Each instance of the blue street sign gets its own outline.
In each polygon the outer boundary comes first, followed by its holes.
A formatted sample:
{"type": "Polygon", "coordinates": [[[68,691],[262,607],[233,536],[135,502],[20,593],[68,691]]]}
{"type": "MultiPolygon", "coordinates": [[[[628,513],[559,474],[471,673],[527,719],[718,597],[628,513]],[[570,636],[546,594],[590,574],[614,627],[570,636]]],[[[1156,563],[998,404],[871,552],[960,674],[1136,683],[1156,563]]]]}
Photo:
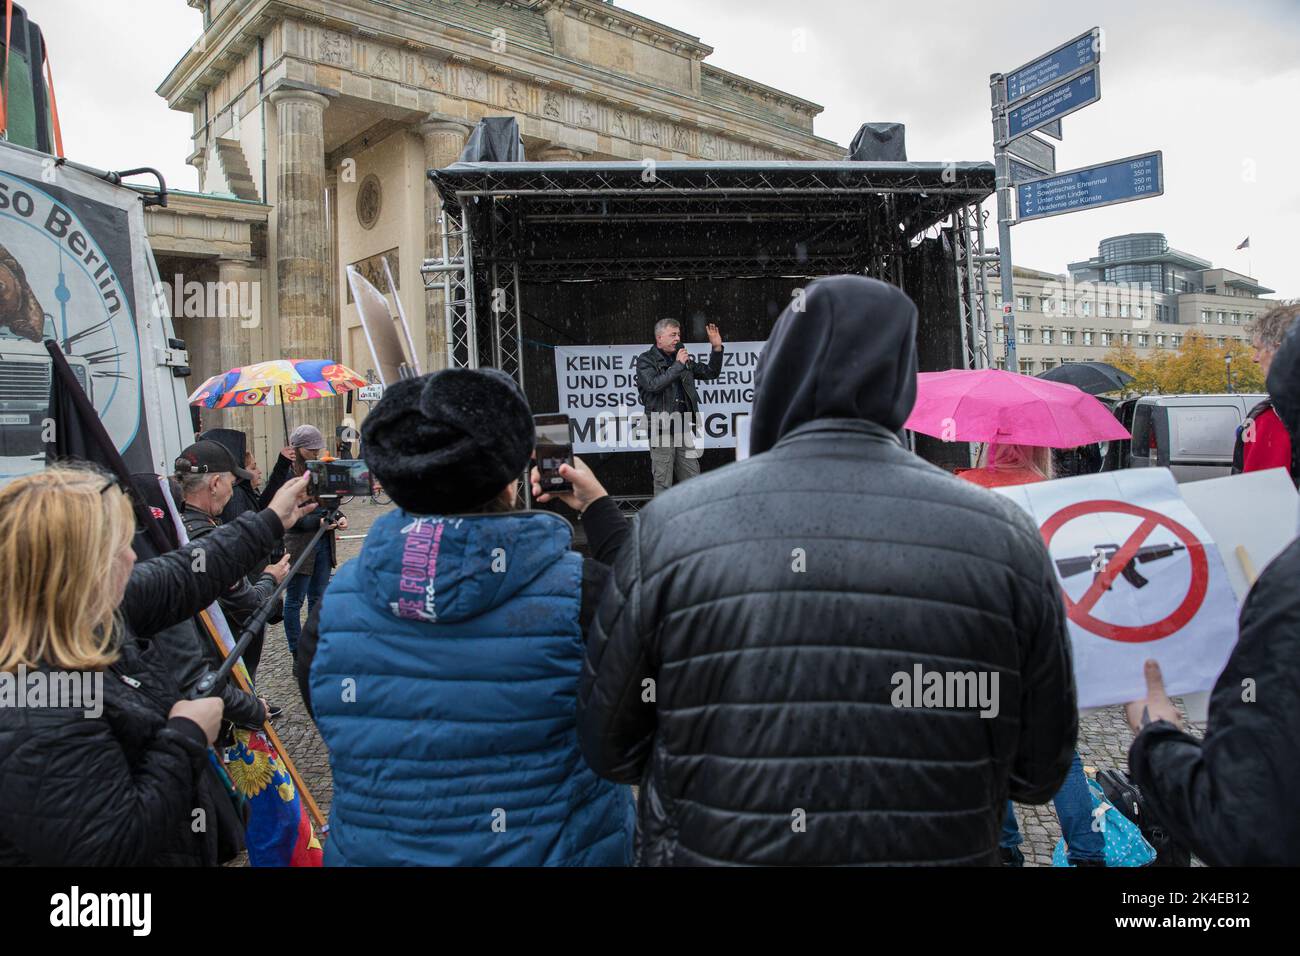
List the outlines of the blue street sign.
{"type": "Polygon", "coordinates": [[[1163,193],[1162,151],[1149,153],[1069,171],[1056,175],[1018,183],[1016,189],[1018,213],[1017,222],[1157,196],[1163,193]]]}
{"type": "Polygon", "coordinates": [[[1053,84],[1088,66],[1100,61],[1098,32],[1096,28],[1068,42],[1039,58],[1006,74],[1007,102],[1013,103],[1053,84]]]}
{"type": "Polygon", "coordinates": [[[1012,185],[1016,185],[1030,180],[1039,179],[1045,175],[1045,171],[1036,168],[1013,158],[1009,158],[1009,172],[1012,185]]]}
{"type": "Polygon", "coordinates": [[[1038,95],[1007,111],[1008,138],[1012,139],[1045,126],[1076,110],[1086,107],[1100,98],[1099,69],[1095,66],[1061,84],[1038,95]]]}

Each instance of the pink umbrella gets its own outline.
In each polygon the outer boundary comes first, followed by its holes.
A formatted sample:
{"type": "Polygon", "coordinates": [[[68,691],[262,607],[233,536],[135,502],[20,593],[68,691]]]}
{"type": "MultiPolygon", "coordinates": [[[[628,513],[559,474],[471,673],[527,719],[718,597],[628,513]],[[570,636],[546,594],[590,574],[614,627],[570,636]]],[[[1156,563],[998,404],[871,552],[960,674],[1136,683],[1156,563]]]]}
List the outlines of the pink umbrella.
{"type": "Polygon", "coordinates": [[[1127,438],[1131,435],[1099,400],[1074,386],[996,369],[960,370],[918,374],[917,400],[904,428],[947,440],[1069,448],[1096,442],[1127,438]]]}

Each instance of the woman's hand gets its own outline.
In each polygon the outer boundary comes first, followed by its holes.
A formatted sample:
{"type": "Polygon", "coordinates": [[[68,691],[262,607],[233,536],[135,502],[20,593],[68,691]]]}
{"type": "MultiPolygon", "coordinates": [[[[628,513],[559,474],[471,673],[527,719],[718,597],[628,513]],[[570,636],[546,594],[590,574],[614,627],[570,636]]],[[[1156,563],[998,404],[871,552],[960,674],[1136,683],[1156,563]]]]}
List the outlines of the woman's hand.
{"type": "Polygon", "coordinates": [[[223,701],[218,697],[209,697],[196,700],[179,700],[171,708],[168,715],[169,719],[178,717],[190,720],[202,729],[210,746],[217,738],[224,709],[223,701]]]}
{"type": "Polygon", "coordinates": [[[561,464],[558,473],[572,485],[573,491],[564,493],[545,493],[541,490],[539,469],[535,466],[531,469],[530,476],[534,500],[544,504],[553,499],[558,499],[580,513],[585,511],[588,506],[597,499],[607,496],[607,492],[596,477],[580,458],[574,457],[574,465],[561,464]]]}

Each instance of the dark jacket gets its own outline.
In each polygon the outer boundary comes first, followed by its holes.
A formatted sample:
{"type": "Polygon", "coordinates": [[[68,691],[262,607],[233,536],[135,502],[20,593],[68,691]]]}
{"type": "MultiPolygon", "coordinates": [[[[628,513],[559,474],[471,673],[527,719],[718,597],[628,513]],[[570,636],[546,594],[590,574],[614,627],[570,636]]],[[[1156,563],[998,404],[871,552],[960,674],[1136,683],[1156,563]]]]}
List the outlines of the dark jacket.
{"type": "MultiPolygon", "coordinates": [[[[278,586],[274,576],[262,571],[251,584],[247,576],[242,578],[219,599],[219,604],[233,635],[237,638],[248,620],[271,596],[278,586]]],[[[219,527],[218,522],[208,514],[184,502],[181,517],[189,540],[193,542],[206,536],[219,527]]],[[[264,633],[264,628],[253,640],[243,657],[251,676],[255,676],[261,655],[264,633]]],[[[203,647],[210,666],[219,667],[221,663],[220,653],[209,639],[203,647]]],[[[249,726],[261,726],[261,717],[249,726]]]]}
{"type": "Polygon", "coordinates": [[[214,826],[196,834],[194,809],[203,809],[206,821],[218,819],[203,782],[209,756],[201,729],[191,721],[166,717],[182,693],[163,656],[156,653],[149,636],[189,618],[216,599],[281,531],[277,517],[268,513],[221,528],[202,543],[208,573],[195,574],[188,548],[139,563],[130,578],[121,607],[121,658],[103,673],[103,716],[88,719],[79,708],[0,708],[0,865],[209,865],[216,862],[214,826]]]}
{"type": "Polygon", "coordinates": [[[781,316],[760,362],[751,434],[754,456],[670,489],[641,511],[592,626],[579,702],[579,735],[591,767],[612,780],[640,783],[638,861],[643,864],[994,864],[1007,798],[1043,804],[1060,788],[1076,745],[1077,714],[1064,612],[1054,570],[1032,519],[1008,500],[959,480],[906,451],[895,437],[915,398],[915,307],[900,291],[875,280],[845,275],[810,284],[804,314],[781,316]],[[981,717],[979,707],[919,707],[901,691],[918,670],[998,675],[997,716],[981,717]]]}
{"type": "Polygon", "coordinates": [[[718,377],[722,369],[723,349],[712,349],[707,365],[691,359],[684,364],[666,356],[656,345],[636,357],[635,366],[637,385],[646,415],[675,412],[676,384],[680,381],[691,415],[699,415],[699,399],[694,384],[695,380],[712,380],[718,377]]]}
{"type": "MultiPolygon", "coordinates": [[[[291,567],[311,544],[322,523],[330,514],[328,509],[321,507],[303,516],[285,535],[285,547],[289,554],[291,567]]],[[[331,568],[337,567],[336,530],[329,530],[319,539],[296,574],[312,575],[318,555],[327,554],[331,568]]]]}
{"type": "MultiPolygon", "coordinates": [[[[1206,863],[1217,865],[1300,865],[1300,819],[1295,803],[1300,787],[1300,581],[1300,540],[1295,540],[1265,568],[1250,592],[1240,614],[1238,641],[1211,694],[1205,740],[1199,741],[1162,720],[1147,727],[1134,739],[1129,756],[1131,774],[1151,806],[1154,816],[1206,863]]],[[[1273,360],[1267,382],[1274,409],[1293,440],[1300,431],[1300,323],[1293,325],[1273,360]]]]}

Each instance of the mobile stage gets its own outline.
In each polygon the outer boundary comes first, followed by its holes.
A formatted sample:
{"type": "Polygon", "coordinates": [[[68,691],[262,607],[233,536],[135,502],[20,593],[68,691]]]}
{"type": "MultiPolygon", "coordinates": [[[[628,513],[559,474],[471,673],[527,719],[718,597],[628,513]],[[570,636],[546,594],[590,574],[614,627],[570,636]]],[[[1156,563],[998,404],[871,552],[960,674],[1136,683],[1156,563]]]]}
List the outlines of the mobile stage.
{"type": "MultiPolygon", "coordinates": [[[[428,173],[442,199],[441,256],[421,267],[426,289],[442,290],[450,366],[499,368],[519,380],[535,412],[557,411],[558,392],[554,351],[557,346],[651,344],[653,324],[662,317],[679,319],[684,342],[704,342],[706,323],[717,323],[726,341],[764,340],[795,290],[815,277],[847,273],[868,275],[899,285],[919,308],[918,351],[922,371],[989,365],[990,321],[985,308],[989,264],[981,205],[994,191],[994,165],[987,163],[828,162],[711,163],[645,161],[641,163],[460,163],[428,173]]],[[[613,494],[633,508],[652,493],[647,452],[583,454],[613,494]]],[[[917,451],[938,463],[967,465],[967,446],[916,436],[917,451]]],[[[701,462],[704,471],[734,459],[734,448],[705,449],[701,462]]]]}

